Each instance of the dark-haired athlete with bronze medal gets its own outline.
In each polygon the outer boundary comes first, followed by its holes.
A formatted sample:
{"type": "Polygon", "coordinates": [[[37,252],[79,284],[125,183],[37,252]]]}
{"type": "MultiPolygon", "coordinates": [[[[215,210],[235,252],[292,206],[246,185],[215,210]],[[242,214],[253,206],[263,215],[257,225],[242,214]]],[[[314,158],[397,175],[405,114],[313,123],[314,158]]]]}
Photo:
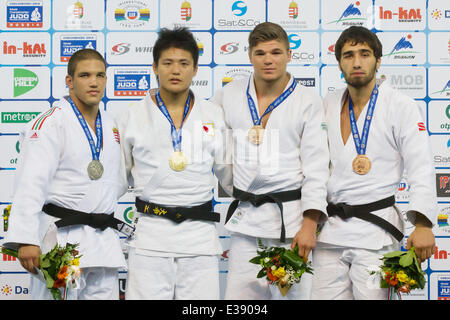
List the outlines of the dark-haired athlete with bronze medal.
{"type": "Polygon", "coordinates": [[[67,99],[72,107],[81,126],[86,136],[90,146],[92,154],[92,161],[88,165],[87,169],[88,175],[91,180],[98,180],[103,174],[104,169],[102,164],[99,159],[100,157],[100,151],[102,147],[102,123],[101,118],[100,111],[98,111],[95,123],[95,127],[97,139],[96,145],[94,145],[94,141],[87,124],[83,116],[69,95],[67,99]]]}
{"type": "Polygon", "coordinates": [[[250,82],[253,77],[250,77],[246,93],[247,94],[248,104],[252,118],[253,122],[253,127],[249,130],[248,137],[249,141],[253,144],[257,145],[261,144],[263,139],[264,133],[264,128],[261,123],[263,117],[274,110],[277,106],[281,104],[294,90],[296,86],[297,82],[294,80],[288,89],[287,89],[267,107],[265,111],[261,117],[258,117],[258,113],[254,101],[251,96],[249,92],[250,82]]]}
{"type": "Polygon", "coordinates": [[[182,131],[182,127],[185,119],[189,111],[191,99],[191,92],[189,92],[185,105],[181,125],[178,132],[171,117],[158,91],[155,96],[158,106],[160,110],[168,120],[171,126],[171,134],[174,151],[169,159],[169,165],[172,170],[177,171],[183,171],[186,167],[188,162],[187,158],[181,150],[182,131]]]}
{"type": "Polygon", "coordinates": [[[355,115],[352,102],[350,95],[349,96],[349,116],[353,139],[355,143],[355,147],[358,154],[355,158],[352,163],[353,171],[360,175],[365,175],[370,171],[371,167],[371,162],[369,158],[365,155],[366,151],[368,137],[370,126],[373,116],[373,114],[378,95],[378,88],[376,84],[371,95],[365,121],[361,139],[358,130],[355,115]]]}

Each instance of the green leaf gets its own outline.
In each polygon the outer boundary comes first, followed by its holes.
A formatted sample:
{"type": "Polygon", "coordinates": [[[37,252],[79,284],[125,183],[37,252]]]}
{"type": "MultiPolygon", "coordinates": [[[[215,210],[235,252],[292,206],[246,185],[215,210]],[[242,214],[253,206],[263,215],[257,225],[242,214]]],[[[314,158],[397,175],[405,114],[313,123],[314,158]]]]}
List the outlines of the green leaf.
{"type": "Polygon", "coordinates": [[[399,257],[405,254],[405,252],[401,251],[392,251],[394,252],[390,252],[383,255],[386,259],[387,258],[399,257]]]}
{"type": "Polygon", "coordinates": [[[407,253],[400,258],[399,263],[402,267],[406,267],[410,266],[413,262],[414,251],[408,251],[407,253]]]}
{"type": "Polygon", "coordinates": [[[251,263],[256,264],[260,264],[261,258],[260,256],[257,256],[248,261],[251,263]]]}
{"type": "Polygon", "coordinates": [[[288,250],[286,250],[283,255],[283,257],[288,263],[288,264],[292,265],[293,269],[297,271],[298,270],[302,269],[302,268],[304,265],[305,264],[302,258],[292,251],[288,250]]]}
{"type": "Polygon", "coordinates": [[[266,276],[266,272],[265,269],[261,269],[263,270],[260,270],[257,276],[257,278],[261,278],[265,276],[266,276]]]}

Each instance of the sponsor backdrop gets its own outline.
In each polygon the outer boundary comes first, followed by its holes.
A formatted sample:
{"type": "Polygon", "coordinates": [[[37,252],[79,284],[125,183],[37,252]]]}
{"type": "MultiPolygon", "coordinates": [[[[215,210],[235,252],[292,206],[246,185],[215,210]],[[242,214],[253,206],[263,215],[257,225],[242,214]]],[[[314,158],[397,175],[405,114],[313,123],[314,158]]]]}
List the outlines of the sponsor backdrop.
{"type": "MultiPolygon", "coordinates": [[[[423,264],[428,280],[427,287],[402,298],[423,300],[450,299],[450,227],[448,221],[450,210],[450,7],[449,0],[275,0],[75,0],[1,0],[0,6],[0,126],[0,214],[4,214],[0,226],[0,244],[3,240],[8,226],[8,217],[4,210],[12,198],[12,184],[20,148],[18,134],[24,125],[68,92],[64,82],[67,61],[74,52],[82,48],[93,48],[104,54],[107,62],[108,83],[101,107],[116,116],[132,102],[141,99],[149,88],[158,86],[151,67],[153,45],[159,29],[165,27],[186,26],[192,30],[200,48],[199,71],[191,86],[201,97],[210,98],[216,90],[233,80],[250,74],[247,38],[254,26],[265,21],[275,22],[283,26],[288,33],[293,56],[288,69],[302,85],[314,88],[322,96],[344,86],[345,82],[334,57],[334,44],[341,31],[352,25],[363,25],[376,31],[383,44],[382,66],[377,77],[415,99],[423,112],[424,122],[423,130],[429,130],[436,169],[436,183],[439,206],[439,217],[434,230],[436,237],[436,249],[432,257],[423,264]]],[[[29,299],[29,277],[14,258],[0,254],[0,299],[29,299]]],[[[229,235],[222,225],[217,225],[224,250],[220,258],[221,293],[223,297],[227,272],[229,235]]],[[[135,210],[131,191],[119,201],[116,216],[128,222],[132,221],[135,210]]],[[[397,203],[404,213],[407,207],[409,186],[406,178],[398,186],[397,203]]],[[[215,210],[223,215],[230,201],[217,186],[214,192],[215,210]]],[[[120,292],[123,299],[127,272],[121,271],[120,292]]],[[[412,230],[412,226],[407,224],[407,236],[412,230]]]]}

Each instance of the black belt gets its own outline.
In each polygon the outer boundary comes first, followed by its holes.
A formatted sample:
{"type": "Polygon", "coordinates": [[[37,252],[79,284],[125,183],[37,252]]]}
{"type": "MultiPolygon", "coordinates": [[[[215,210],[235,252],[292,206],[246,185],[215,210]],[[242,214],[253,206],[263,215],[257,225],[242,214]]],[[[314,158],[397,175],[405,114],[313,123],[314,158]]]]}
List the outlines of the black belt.
{"type": "Polygon", "coordinates": [[[395,203],[395,199],[394,195],[389,197],[375,202],[361,205],[348,205],[344,203],[332,204],[328,204],[327,209],[328,216],[332,216],[336,215],[345,220],[351,217],[355,217],[372,223],[378,226],[388,232],[392,235],[400,242],[404,237],[403,233],[390,223],[376,215],[372,214],[371,212],[383,209],[389,207],[393,206],[395,203]]]}
{"type": "Polygon", "coordinates": [[[137,211],[146,214],[154,215],[162,217],[167,218],[175,222],[180,223],[187,219],[198,220],[205,220],[209,221],[220,222],[220,214],[212,211],[212,201],[208,201],[201,205],[190,207],[169,207],[161,205],[154,203],[144,201],[139,198],[136,198],[136,205],[137,211]]]}
{"type": "Polygon", "coordinates": [[[55,225],[59,228],[74,225],[87,225],[97,229],[104,230],[109,227],[119,231],[128,236],[132,235],[134,231],[134,227],[118,219],[114,218],[114,213],[109,214],[99,213],[87,213],[62,207],[50,203],[43,206],[42,211],[51,216],[62,219],[55,222],[55,225]]]}
{"type": "Polygon", "coordinates": [[[286,237],[285,233],[285,229],[283,211],[283,202],[286,202],[301,199],[301,188],[294,190],[263,194],[254,194],[240,190],[233,186],[233,196],[235,200],[231,202],[228,210],[226,219],[225,223],[227,223],[237,208],[240,201],[250,202],[253,206],[258,207],[266,203],[276,203],[280,209],[281,223],[281,230],[280,241],[285,242],[286,237]]]}

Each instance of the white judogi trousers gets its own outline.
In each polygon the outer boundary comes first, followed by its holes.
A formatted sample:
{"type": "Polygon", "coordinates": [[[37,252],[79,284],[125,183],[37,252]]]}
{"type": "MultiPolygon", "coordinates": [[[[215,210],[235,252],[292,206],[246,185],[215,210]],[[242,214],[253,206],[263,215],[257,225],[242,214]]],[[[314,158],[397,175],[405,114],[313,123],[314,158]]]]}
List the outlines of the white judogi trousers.
{"type": "Polygon", "coordinates": [[[374,277],[370,277],[369,271],[382,264],[382,255],[392,251],[400,250],[400,245],[397,243],[386,246],[379,250],[373,250],[336,246],[319,243],[313,251],[313,264],[314,273],[313,278],[311,300],[386,300],[388,294],[387,289],[383,289],[379,287],[379,281],[374,282],[374,277]]]}
{"type": "MultiPolygon", "coordinates": [[[[95,267],[87,267],[82,269],[82,272],[80,280],[80,287],[77,289],[69,289],[67,293],[67,300],[119,300],[119,287],[118,270],[117,268],[95,267]]],[[[30,287],[30,292],[32,300],[53,300],[53,297],[49,290],[46,286],[44,282],[33,276],[31,276],[30,287]]]]}
{"type": "MultiPolygon", "coordinates": [[[[309,300],[310,296],[312,281],[312,275],[305,273],[303,274],[300,282],[292,286],[285,297],[283,297],[276,286],[270,285],[266,278],[257,278],[257,274],[261,268],[260,265],[253,264],[248,261],[257,256],[258,244],[258,238],[238,233],[232,233],[230,244],[227,281],[227,286],[225,296],[225,300],[279,300],[283,299],[292,300],[309,300]]],[[[268,247],[275,246],[282,246],[289,249],[293,239],[286,239],[286,243],[282,243],[279,239],[269,239],[261,238],[264,245],[268,247]]]]}
{"type": "Polygon", "coordinates": [[[128,274],[125,297],[127,300],[216,300],[220,299],[218,255],[205,255],[181,257],[164,257],[143,255],[136,253],[134,248],[130,248],[128,259],[128,274]]]}

